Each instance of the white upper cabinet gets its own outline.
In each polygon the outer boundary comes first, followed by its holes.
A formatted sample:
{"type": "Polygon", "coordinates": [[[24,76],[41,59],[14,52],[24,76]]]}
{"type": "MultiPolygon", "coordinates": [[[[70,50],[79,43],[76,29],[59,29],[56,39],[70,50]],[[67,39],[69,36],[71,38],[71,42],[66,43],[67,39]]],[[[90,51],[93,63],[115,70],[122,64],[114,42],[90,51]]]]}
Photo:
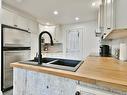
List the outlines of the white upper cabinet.
{"type": "Polygon", "coordinates": [[[119,29],[123,28],[127,28],[127,11],[126,13],[127,7],[127,0],[115,0],[116,4],[116,28],[119,29]]]}
{"type": "Polygon", "coordinates": [[[114,16],[114,0],[107,0],[105,1],[106,7],[106,15],[105,13],[106,17],[106,30],[108,31],[112,31],[110,30],[114,29],[114,18],[113,20],[114,16]]]}
{"type": "Polygon", "coordinates": [[[38,28],[38,23],[37,22],[22,16],[14,13],[6,9],[2,9],[2,24],[3,24],[7,25],[12,26],[26,30],[28,30],[28,31],[33,33],[35,34],[39,31],[37,30],[38,28]]]}
{"type": "Polygon", "coordinates": [[[120,29],[127,28],[127,13],[124,11],[127,9],[127,5],[125,4],[127,4],[127,0],[102,0],[102,4],[100,6],[98,14],[98,26],[101,30],[102,33],[106,34],[105,36],[109,34],[112,30],[116,29],[120,29]]]}
{"type": "Polygon", "coordinates": [[[56,25],[55,32],[55,43],[62,43],[63,39],[62,41],[63,37],[63,36],[60,25],[56,25]]]}
{"type": "Polygon", "coordinates": [[[21,16],[17,15],[15,15],[16,20],[15,18],[14,23],[14,25],[15,27],[23,29],[28,30],[28,28],[27,21],[28,23],[27,19],[21,16]]]}
{"type": "Polygon", "coordinates": [[[7,25],[12,26],[23,29],[28,30],[27,21],[27,19],[12,12],[5,9],[2,9],[2,24],[3,24],[7,25]]]}
{"type": "MultiPolygon", "coordinates": [[[[59,25],[53,26],[45,26],[40,25],[39,24],[40,32],[44,31],[48,31],[52,36],[54,44],[55,43],[62,43],[62,41],[63,37],[62,32],[59,25]]],[[[49,35],[45,34],[43,36],[44,40],[45,38],[45,43],[50,43],[50,40],[49,35]]]]}
{"type": "Polygon", "coordinates": [[[14,14],[13,13],[8,11],[4,9],[2,9],[2,24],[4,24],[12,26],[14,25],[14,14]]]}
{"type": "Polygon", "coordinates": [[[38,23],[34,22],[36,21],[28,20],[27,24],[28,26],[28,31],[34,34],[37,34],[38,32],[38,30],[36,30],[40,27],[38,27],[38,23]]]}
{"type": "Polygon", "coordinates": [[[114,22],[114,16],[115,18],[114,11],[114,0],[105,0],[103,1],[104,7],[104,31],[105,33],[108,32],[112,31],[115,27],[114,22]]]}
{"type": "Polygon", "coordinates": [[[104,5],[102,5],[104,4],[100,5],[98,13],[98,32],[103,32],[104,30],[104,5]]]}

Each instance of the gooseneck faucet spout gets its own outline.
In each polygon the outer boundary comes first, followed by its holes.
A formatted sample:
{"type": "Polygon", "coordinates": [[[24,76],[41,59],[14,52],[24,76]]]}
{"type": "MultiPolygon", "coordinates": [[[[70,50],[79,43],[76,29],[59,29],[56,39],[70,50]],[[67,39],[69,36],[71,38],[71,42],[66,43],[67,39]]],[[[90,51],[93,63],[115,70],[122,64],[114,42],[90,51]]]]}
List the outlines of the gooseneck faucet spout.
{"type": "Polygon", "coordinates": [[[50,42],[52,46],[53,45],[53,41],[52,36],[49,32],[45,31],[44,31],[40,33],[39,36],[39,51],[38,60],[38,64],[42,64],[42,60],[41,47],[41,39],[42,35],[46,33],[47,34],[48,34],[50,38],[50,42]]]}

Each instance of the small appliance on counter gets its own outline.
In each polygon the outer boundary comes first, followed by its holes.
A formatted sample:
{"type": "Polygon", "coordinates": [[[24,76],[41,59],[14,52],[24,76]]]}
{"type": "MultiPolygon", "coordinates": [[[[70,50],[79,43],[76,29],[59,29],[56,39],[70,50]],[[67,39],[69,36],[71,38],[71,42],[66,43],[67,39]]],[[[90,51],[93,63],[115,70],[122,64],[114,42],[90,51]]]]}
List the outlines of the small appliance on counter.
{"type": "Polygon", "coordinates": [[[111,56],[110,49],[109,45],[101,45],[100,48],[100,56],[107,57],[111,56]]]}

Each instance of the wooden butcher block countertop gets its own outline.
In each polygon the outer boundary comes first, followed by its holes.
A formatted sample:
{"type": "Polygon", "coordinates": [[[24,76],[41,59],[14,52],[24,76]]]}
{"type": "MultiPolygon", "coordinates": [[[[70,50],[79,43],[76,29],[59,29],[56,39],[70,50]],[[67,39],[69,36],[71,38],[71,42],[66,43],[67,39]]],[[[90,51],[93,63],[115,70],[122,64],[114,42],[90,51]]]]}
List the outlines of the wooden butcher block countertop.
{"type": "Polygon", "coordinates": [[[76,72],[67,71],[63,70],[56,69],[45,67],[38,66],[25,64],[19,63],[12,63],[11,66],[13,67],[25,69],[34,71],[44,73],[46,73],[59,76],[68,78],[81,81],[84,82],[94,83],[97,84],[101,83],[105,83],[105,85],[112,86],[120,88],[123,88],[127,90],[127,62],[123,62],[118,60],[111,57],[106,57],[92,56],[88,56],[84,62],[78,69],[76,72]]]}

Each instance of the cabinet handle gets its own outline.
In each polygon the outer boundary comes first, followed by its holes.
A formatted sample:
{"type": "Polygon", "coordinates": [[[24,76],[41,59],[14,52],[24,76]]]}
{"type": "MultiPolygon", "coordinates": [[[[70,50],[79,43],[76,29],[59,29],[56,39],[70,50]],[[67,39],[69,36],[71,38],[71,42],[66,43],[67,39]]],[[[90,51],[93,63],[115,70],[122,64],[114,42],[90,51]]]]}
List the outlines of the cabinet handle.
{"type": "Polygon", "coordinates": [[[76,91],[75,95],[80,95],[82,94],[78,91],[76,91]]]}
{"type": "Polygon", "coordinates": [[[106,33],[103,34],[106,35],[106,33]]]}
{"type": "Polygon", "coordinates": [[[18,25],[13,25],[16,27],[18,27],[18,25]]]}
{"type": "Polygon", "coordinates": [[[112,28],[109,27],[106,29],[110,30],[112,28]]]}

